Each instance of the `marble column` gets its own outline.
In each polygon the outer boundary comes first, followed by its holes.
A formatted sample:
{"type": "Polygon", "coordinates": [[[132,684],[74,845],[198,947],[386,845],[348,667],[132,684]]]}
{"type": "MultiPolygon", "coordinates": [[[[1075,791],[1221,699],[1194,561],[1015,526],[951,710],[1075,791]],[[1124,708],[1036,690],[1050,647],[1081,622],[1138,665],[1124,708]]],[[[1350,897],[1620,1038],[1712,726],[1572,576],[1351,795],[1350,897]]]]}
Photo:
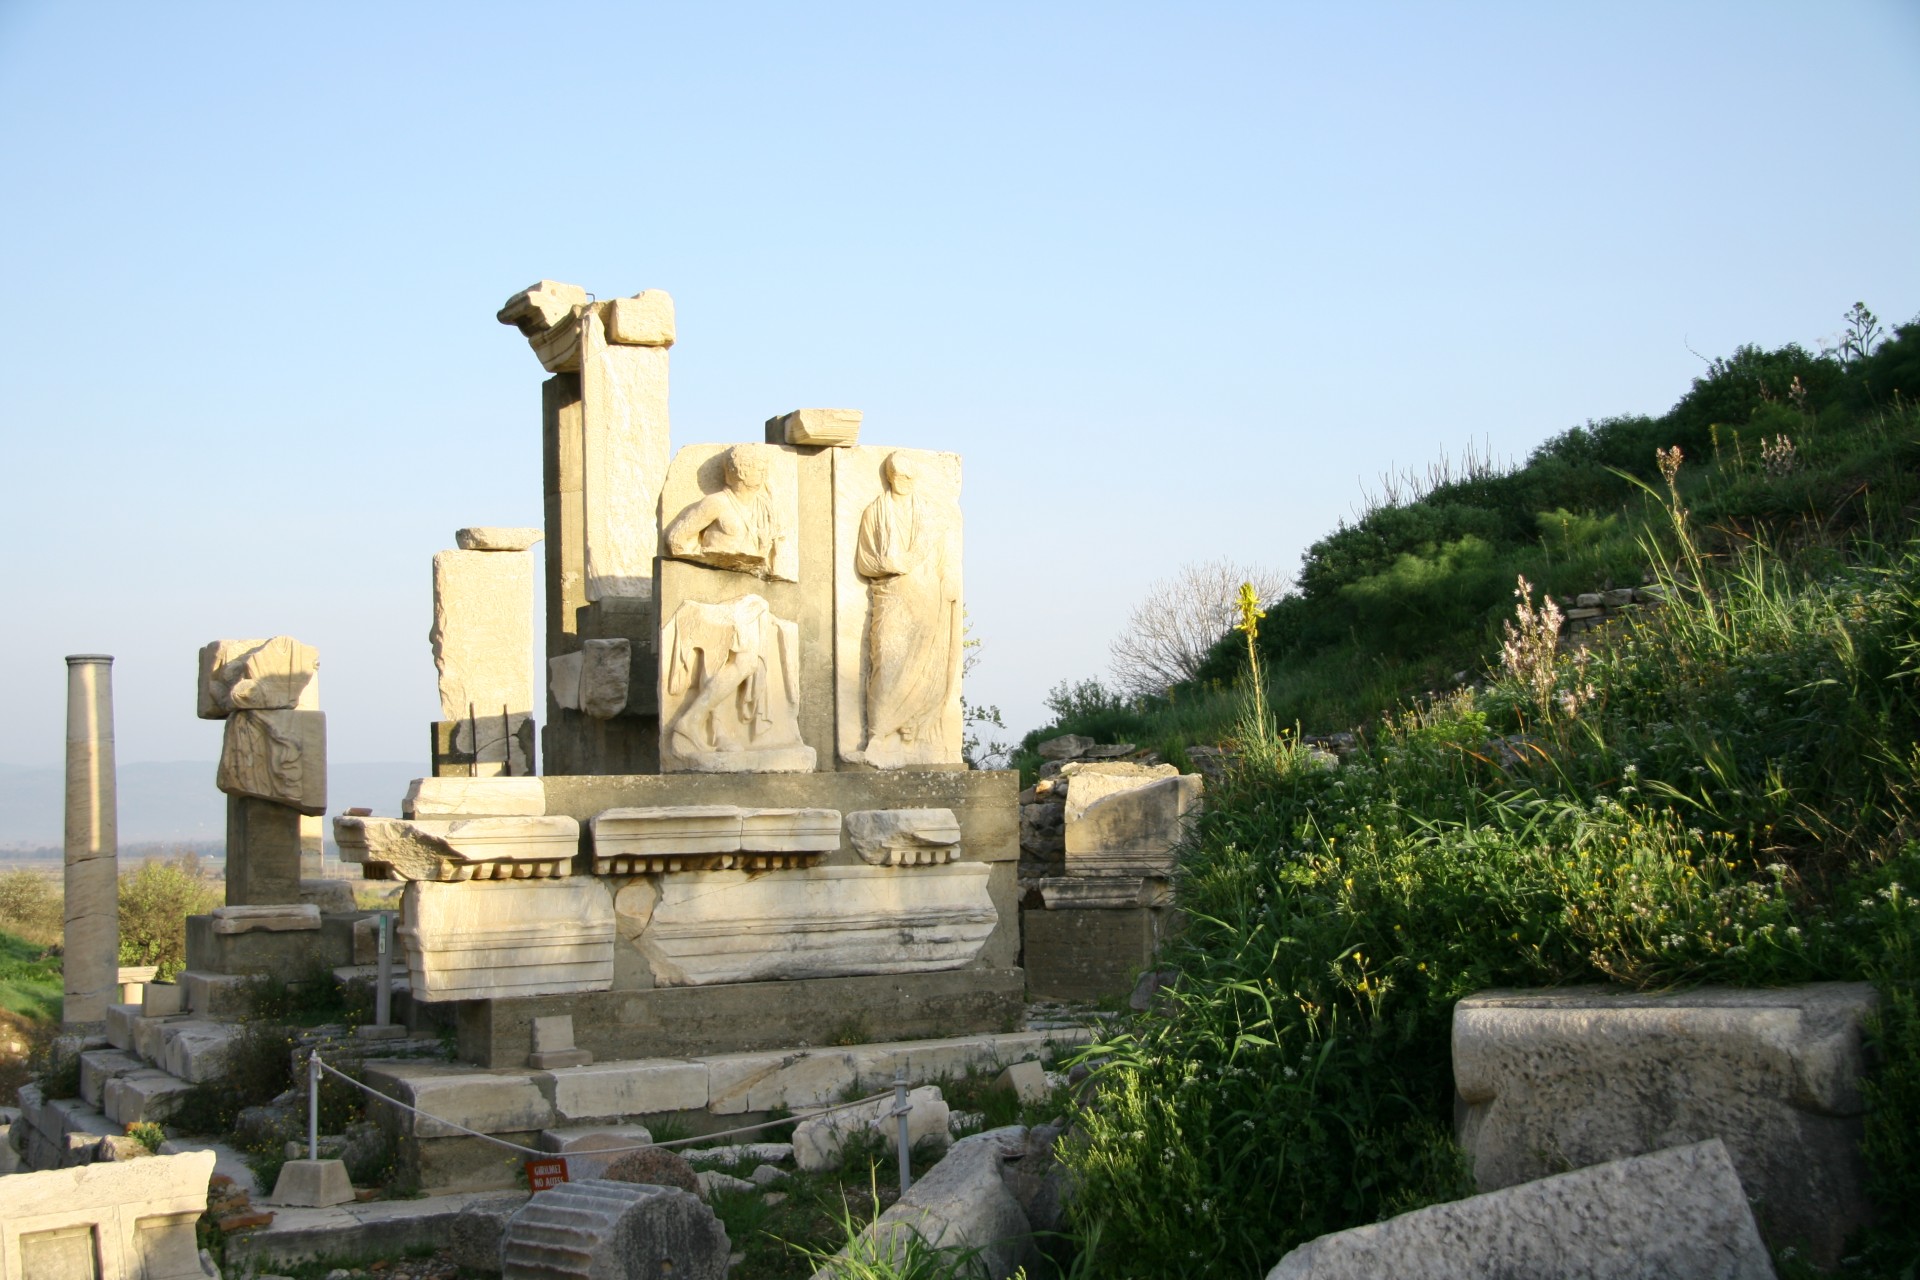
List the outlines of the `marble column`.
{"type": "Polygon", "coordinates": [[[67,656],[69,675],[66,755],[64,959],[63,1023],[70,1027],[104,1022],[107,1006],[118,998],[117,814],[111,685],[111,655],[83,654],[67,656]]]}

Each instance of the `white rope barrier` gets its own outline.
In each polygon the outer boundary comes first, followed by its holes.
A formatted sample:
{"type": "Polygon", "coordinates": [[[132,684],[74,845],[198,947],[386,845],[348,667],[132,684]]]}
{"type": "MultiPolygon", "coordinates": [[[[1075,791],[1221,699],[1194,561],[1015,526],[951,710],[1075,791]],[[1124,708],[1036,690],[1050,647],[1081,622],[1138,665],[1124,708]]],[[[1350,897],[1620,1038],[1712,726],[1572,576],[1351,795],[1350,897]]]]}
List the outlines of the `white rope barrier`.
{"type": "MultiPolygon", "coordinates": [[[[615,1155],[652,1148],[670,1148],[711,1142],[716,1139],[749,1133],[851,1109],[896,1096],[893,1090],[872,1096],[759,1123],[692,1137],[623,1147],[596,1149],[589,1153],[596,1157],[615,1155]]],[[[563,1158],[566,1154],[533,1149],[434,1115],[383,1093],[325,1063],[315,1051],[310,1054],[310,1064],[373,1097],[428,1120],[534,1158],[563,1158]]],[[[310,1089],[309,1135],[317,1138],[318,1089],[310,1089]]],[[[888,1113],[902,1115],[902,1131],[904,1135],[904,1110],[888,1113]]]]}

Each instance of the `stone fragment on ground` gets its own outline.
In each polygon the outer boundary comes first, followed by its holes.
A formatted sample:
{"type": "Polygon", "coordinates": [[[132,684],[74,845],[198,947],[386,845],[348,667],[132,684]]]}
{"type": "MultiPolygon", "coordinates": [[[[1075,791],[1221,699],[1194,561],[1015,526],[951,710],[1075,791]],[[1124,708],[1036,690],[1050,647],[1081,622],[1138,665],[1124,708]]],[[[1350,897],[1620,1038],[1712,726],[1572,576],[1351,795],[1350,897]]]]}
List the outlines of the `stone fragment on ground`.
{"type": "Polygon", "coordinates": [[[536,1194],[507,1221],[501,1244],[502,1280],[559,1280],[560,1276],[597,1280],[655,1280],[666,1274],[678,1280],[724,1280],[732,1250],[724,1226],[698,1197],[678,1189],[656,1185],[590,1180],[564,1184],[536,1194]]]}
{"type": "Polygon", "coordinates": [[[1717,1140],[1597,1165],[1401,1215],[1382,1222],[1320,1237],[1288,1253],[1268,1274],[1267,1280],[1366,1280],[1386,1276],[1447,1280],[1492,1277],[1528,1277],[1540,1280],[1641,1280],[1648,1277],[1684,1277],[1702,1280],[1774,1280],[1775,1271],[1725,1147],[1717,1140]]]}
{"type": "MultiPolygon", "coordinates": [[[[897,1137],[897,1119],[893,1115],[894,1099],[889,1096],[858,1106],[810,1117],[795,1127],[793,1134],[794,1159],[800,1170],[814,1172],[837,1166],[844,1144],[852,1134],[864,1130],[876,1133],[891,1144],[897,1137]]],[[[908,1091],[908,1141],[913,1146],[927,1140],[945,1142],[949,1136],[950,1110],[937,1086],[923,1086],[908,1091]]]]}
{"type": "Polygon", "coordinates": [[[669,1149],[658,1147],[648,1147],[628,1154],[610,1164],[604,1175],[606,1181],[674,1187],[698,1195],[705,1194],[699,1176],[687,1160],[669,1149]]]}

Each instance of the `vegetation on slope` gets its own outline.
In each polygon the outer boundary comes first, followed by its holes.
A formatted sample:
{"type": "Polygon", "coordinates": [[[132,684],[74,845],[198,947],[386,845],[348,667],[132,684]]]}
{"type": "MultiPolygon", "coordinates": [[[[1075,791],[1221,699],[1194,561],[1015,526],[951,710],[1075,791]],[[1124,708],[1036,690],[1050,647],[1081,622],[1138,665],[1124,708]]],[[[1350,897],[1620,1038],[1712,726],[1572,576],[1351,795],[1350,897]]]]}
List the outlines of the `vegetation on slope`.
{"type": "MultiPolygon", "coordinates": [[[[1920,544],[1913,541],[1920,417],[1886,377],[1920,387],[1920,326],[1908,326],[1869,358],[1744,351],[1718,365],[1666,419],[1571,432],[1598,462],[1613,509],[1546,481],[1574,464],[1567,436],[1535,455],[1540,474],[1469,482],[1545,497],[1590,532],[1565,541],[1434,511],[1430,492],[1408,519],[1456,520],[1457,535],[1335,564],[1360,541],[1343,529],[1308,555],[1330,571],[1302,594],[1346,619],[1346,635],[1286,601],[1259,635],[1271,704],[1285,725],[1320,700],[1323,727],[1360,726],[1360,748],[1337,768],[1249,715],[1223,725],[1239,688],[1141,709],[1079,687],[1061,696],[1083,719],[1060,727],[1164,744],[1231,737],[1241,755],[1184,855],[1179,893],[1190,923],[1162,959],[1179,974],[1161,1009],[1106,1045],[1105,1091],[1068,1156],[1083,1184],[1074,1212],[1096,1271],[1117,1276],[1260,1275],[1296,1243],[1470,1190],[1451,1132],[1450,1016],[1459,997],[1488,987],[1606,981],[1637,989],[1866,979],[1881,990],[1866,1150],[1883,1226],[1860,1242],[1855,1274],[1910,1274],[1920,1239],[1906,1207],[1920,1191],[1920,747],[1920,544]],[[1650,577],[1670,602],[1570,653],[1555,650],[1556,623],[1521,575],[1561,592],[1650,577]],[[1418,638],[1487,678],[1442,694],[1399,698],[1422,663],[1412,634],[1389,624],[1397,582],[1432,608],[1418,638]],[[1381,680],[1356,693],[1310,673],[1365,653],[1381,680]],[[1499,607],[1483,619],[1473,585],[1494,564],[1499,607]],[[1419,595],[1429,572],[1449,588],[1419,595]]],[[[1393,520],[1375,512],[1355,527],[1381,537],[1393,520]]]]}

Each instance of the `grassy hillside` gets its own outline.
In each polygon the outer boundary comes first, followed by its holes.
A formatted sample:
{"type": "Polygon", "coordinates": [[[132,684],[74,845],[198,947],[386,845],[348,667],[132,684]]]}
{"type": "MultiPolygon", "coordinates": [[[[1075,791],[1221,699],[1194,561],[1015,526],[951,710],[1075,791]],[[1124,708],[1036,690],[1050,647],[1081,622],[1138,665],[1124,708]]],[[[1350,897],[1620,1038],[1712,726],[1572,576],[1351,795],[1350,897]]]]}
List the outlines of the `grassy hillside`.
{"type": "MultiPolygon", "coordinates": [[[[1849,1275],[1913,1275],[1920,1239],[1910,1208],[1920,1189],[1920,631],[1920,415],[1898,387],[1920,387],[1920,326],[1909,326],[1866,358],[1745,350],[1715,366],[1667,416],[1594,425],[1550,442],[1517,472],[1457,477],[1324,538],[1308,555],[1301,594],[1271,610],[1254,639],[1271,706],[1263,723],[1246,700],[1247,636],[1214,653],[1215,675],[1149,706],[1123,704],[1090,685],[1063,689],[1064,728],[1162,745],[1229,739],[1240,753],[1182,858],[1179,894],[1190,924],[1161,957],[1178,975],[1164,1008],[1103,1044],[1105,1092],[1068,1156],[1083,1184],[1073,1212],[1094,1273],[1120,1276],[1259,1275],[1300,1241],[1471,1190],[1453,1135],[1449,1023],[1457,999],[1487,987],[1603,982],[1639,990],[1865,979],[1880,988],[1865,1151],[1882,1227],[1859,1240],[1849,1275]],[[1648,580],[1667,601],[1569,651],[1537,589],[1514,599],[1520,576],[1562,594],[1648,580]],[[1336,766],[1272,724],[1359,729],[1357,749],[1336,766]]],[[[1781,1256],[1782,1275],[1806,1274],[1804,1259],[1781,1256]]]]}

